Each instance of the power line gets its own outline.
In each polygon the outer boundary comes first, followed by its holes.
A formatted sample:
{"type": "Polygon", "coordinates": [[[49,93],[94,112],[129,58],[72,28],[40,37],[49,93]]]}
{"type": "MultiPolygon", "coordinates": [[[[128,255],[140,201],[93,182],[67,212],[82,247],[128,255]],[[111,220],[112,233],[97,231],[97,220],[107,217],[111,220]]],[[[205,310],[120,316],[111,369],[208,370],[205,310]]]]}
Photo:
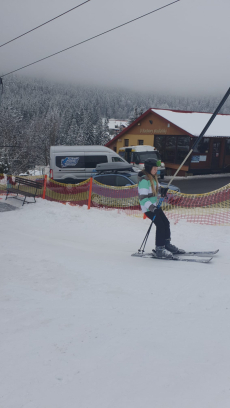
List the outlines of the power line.
{"type": "Polygon", "coordinates": [[[181,0],[176,0],[166,5],[152,11],[134,19],[122,24],[115,27],[104,32],[94,36],[88,39],[71,46],[50,55],[46,57],[40,59],[34,62],[12,71],[3,75],[1,75],[1,79],[2,78],[13,73],[35,64],[42,61],[52,57],[68,50],[75,47],[92,40],[96,38],[106,34],[119,28],[138,20],[149,15],[165,8],[180,1],[181,0]]]}
{"type": "Polygon", "coordinates": [[[60,17],[66,14],[83,5],[89,2],[91,0],[88,0],[78,5],[63,13],[55,17],[40,25],[20,35],[5,43],[0,45],[0,48],[12,42],[29,33],[43,26],[60,17]]]}

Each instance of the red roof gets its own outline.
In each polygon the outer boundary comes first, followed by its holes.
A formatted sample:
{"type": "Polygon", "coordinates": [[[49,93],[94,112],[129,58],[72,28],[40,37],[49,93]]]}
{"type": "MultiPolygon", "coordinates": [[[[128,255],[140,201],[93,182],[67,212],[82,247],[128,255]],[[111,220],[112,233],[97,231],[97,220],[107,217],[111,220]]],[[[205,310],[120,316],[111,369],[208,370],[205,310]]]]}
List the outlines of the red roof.
{"type": "Polygon", "coordinates": [[[127,127],[123,130],[110,141],[104,146],[110,146],[110,144],[111,144],[119,138],[129,130],[134,126],[141,120],[145,117],[151,112],[151,108],[149,109],[144,113],[140,116],[133,122],[127,127]]]}

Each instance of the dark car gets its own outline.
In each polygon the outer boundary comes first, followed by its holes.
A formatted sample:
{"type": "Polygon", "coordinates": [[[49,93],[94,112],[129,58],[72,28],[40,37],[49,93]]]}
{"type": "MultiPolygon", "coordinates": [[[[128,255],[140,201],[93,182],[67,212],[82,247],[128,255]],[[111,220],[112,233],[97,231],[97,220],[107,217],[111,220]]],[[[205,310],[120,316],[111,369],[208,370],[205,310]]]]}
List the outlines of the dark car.
{"type": "MultiPolygon", "coordinates": [[[[100,164],[96,166],[96,171],[93,176],[94,180],[102,184],[110,186],[119,187],[129,186],[133,185],[138,184],[138,172],[132,169],[132,165],[128,165],[121,163],[114,163],[110,164],[104,163],[106,164],[100,164]]],[[[176,192],[180,192],[179,188],[173,185],[170,185],[170,189],[176,192]]],[[[162,182],[159,183],[162,187],[166,187],[168,183],[162,182]]]]}
{"type": "MultiPolygon", "coordinates": [[[[92,201],[97,204],[105,206],[109,206],[120,207],[126,207],[139,208],[138,189],[138,172],[132,169],[132,165],[128,165],[124,163],[114,163],[112,164],[108,163],[103,164],[98,164],[93,175],[93,179],[100,184],[94,183],[93,187],[92,196],[92,201]],[[129,187],[133,185],[133,189],[129,188],[120,190],[116,187],[129,187]]],[[[170,184],[170,189],[178,193],[181,190],[177,187],[170,184]]],[[[160,185],[165,188],[168,184],[161,182],[160,185]]],[[[170,193],[168,193],[168,198],[170,197],[170,193]]]]}

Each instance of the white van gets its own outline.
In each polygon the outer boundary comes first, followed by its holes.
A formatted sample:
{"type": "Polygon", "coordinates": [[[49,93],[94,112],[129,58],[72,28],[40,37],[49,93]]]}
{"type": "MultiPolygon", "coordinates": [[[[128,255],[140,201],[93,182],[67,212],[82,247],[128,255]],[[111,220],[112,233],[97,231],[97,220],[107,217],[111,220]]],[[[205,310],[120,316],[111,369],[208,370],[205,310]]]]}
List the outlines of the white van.
{"type": "Polygon", "coordinates": [[[95,170],[97,164],[103,163],[122,162],[127,162],[112,150],[104,146],[96,146],[50,146],[50,178],[51,178],[58,182],[72,184],[81,182],[91,177],[93,170],[95,170]]]}
{"type": "MultiPolygon", "coordinates": [[[[160,154],[156,148],[152,146],[144,145],[136,145],[138,146],[134,146],[124,147],[120,148],[118,153],[122,158],[135,167],[142,170],[144,167],[144,161],[148,158],[156,158],[157,160],[161,160],[160,154]]],[[[158,169],[157,173],[161,179],[164,179],[165,173],[165,164],[161,161],[161,165],[158,169]]]]}

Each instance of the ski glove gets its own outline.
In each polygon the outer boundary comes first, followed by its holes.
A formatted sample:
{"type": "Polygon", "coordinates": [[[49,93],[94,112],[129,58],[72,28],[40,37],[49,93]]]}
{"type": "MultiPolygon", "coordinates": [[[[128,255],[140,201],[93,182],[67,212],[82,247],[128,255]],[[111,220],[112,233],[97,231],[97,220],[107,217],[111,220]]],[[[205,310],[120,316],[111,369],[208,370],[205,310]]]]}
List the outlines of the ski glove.
{"type": "Polygon", "coordinates": [[[156,207],[153,212],[154,216],[156,217],[160,211],[160,210],[161,209],[156,207]]]}
{"type": "Polygon", "coordinates": [[[166,187],[161,187],[161,197],[166,197],[168,189],[170,188],[166,187]]]}

